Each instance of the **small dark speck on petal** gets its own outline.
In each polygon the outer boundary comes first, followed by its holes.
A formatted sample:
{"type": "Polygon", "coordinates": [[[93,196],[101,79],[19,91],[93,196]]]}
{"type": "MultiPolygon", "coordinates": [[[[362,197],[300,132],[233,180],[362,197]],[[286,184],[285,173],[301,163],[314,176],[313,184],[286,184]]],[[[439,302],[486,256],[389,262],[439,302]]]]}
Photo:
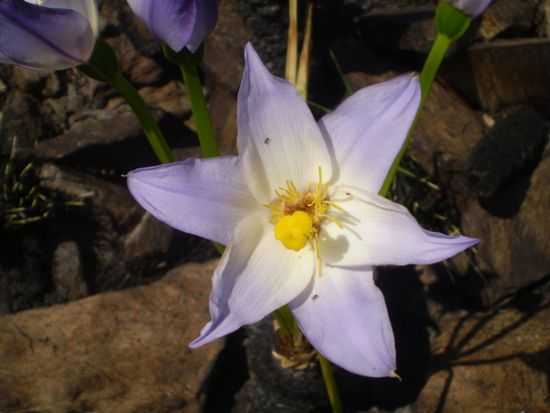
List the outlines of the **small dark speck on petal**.
{"type": "Polygon", "coordinates": [[[312,300],[317,300],[319,297],[320,296],[316,294],[312,296],[312,300]]]}
{"type": "Polygon", "coordinates": [[[271,141],[271,138],[267,137],[264,141],[264,144],[268,145],[271,141]]]}

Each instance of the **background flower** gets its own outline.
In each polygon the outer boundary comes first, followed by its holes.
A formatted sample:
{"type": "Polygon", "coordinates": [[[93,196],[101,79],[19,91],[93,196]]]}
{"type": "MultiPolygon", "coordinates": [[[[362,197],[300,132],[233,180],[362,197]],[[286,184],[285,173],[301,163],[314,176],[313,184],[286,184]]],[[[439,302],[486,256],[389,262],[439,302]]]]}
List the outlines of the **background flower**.
{"type": "Polygon", "coordinates": [[[214,27],[217,19],[217,0],[127,0],[133,10],[145,23],[153,33],[173,50],[179,53],[185,46],[192,52],[196,51],[204,39],[214,27]]]}
{"type": "Polygon", "coordinates": [[[25,0],[2,0],[0,4],[0,62],[14,64],[36,69],[53,70],[63,69],[81,64],[88,60],[93,50],[98,29],[97,7],[94,0],[25,0]]]}
{"type": "Polygon", "coordinates": [[[487,7],[491,4],[492,0],[451,0],[450,3],[454,6],[470,16],[476,17],[483,13],[487,7]]]}

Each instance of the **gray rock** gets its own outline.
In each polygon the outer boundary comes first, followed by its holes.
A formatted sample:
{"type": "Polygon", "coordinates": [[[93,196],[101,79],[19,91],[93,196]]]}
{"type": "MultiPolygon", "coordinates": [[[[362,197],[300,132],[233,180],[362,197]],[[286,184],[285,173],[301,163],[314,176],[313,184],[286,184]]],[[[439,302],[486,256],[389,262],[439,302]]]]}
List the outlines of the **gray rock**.
{"type": "Polygon", "coordinates": [[[536,112],[528,108],[521,108],[497,120],[495,124],[473,150],[467,162],[466,171],[470,191],[477,196],[484,197],[490,197],[517,174],[531,170],[535,167],[539,160],[544,147],[548,141],[549,130],[547,121],[536,112]]]}
{"type": "Polygon", "coordinates": [[[66,241],[59,244],[54,252],[52,263],[52,280],[54,287],[54,294],[53,301],[62,302],[73,301],[88,295],[88,289],[84,277],[79,248],[76,242],[72,241],[66,241]]]}

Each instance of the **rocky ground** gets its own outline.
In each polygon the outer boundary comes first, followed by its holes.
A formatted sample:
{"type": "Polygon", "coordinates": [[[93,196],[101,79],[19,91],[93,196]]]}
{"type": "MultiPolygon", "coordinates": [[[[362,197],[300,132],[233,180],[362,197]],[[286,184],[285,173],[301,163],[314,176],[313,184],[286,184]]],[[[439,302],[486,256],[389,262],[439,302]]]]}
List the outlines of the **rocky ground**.
{"type": "MultiPolygon", "coordinates": [[[[328,412],[316,366],[301,370],[283,369],[272,355],[270,320],[193,352],[186,347],[206,320],[211,273],[218,254],[208,242],[176,232],[145,214],[126,191],[123,175],[130,169],[156,163],[136,120],[122,100],[106,85],[86,78],[76,70],[47,74],[0,66],[0,246],[0,413],[55,413],[328,412]]],[[[377,280],[387,300],[397,340],[398,368],[403,381],[359,378],[338,370],[338,377],[349,412],[550,412],[550,219],[548,123],[550,115],[550,3],[546,0],[497,0],[447,59],[421,118],[410,153],[392,194],[408,206],[425,226],[450,233],[460,231],[483,240],[476,249],[433,267],[380,269],[377,280]]],[[[341,101],[348,88],[354,90],[403,72],[419,69],[433,37],[433,1],[318,0],[311,82],[311,102],[317,115],[341,101]]],[[[277,0],[221,0],[219,25],[204,47],[204,77],[218,136],[224,153],[235,152],[235,99],[242,70],[242,49],[251,39],[272,70],[282,74],[286,28],[286,4],[277,0]]],[[[198,153],[187,97],[178,82],[178,71],[162,60],[158,45],[136,20],[122,0],[102,1],[102,35],[117,51],[123,68],[150,106],[181,159],[198,153]]]]}

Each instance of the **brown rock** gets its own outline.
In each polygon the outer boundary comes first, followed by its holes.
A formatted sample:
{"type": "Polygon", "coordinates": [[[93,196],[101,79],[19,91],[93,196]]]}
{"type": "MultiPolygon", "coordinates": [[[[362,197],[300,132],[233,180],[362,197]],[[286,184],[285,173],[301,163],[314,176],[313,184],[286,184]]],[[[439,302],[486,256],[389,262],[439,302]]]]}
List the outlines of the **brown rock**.
{"type": "Polygon", "coordinates": [[[126,258],[130,260],[138,258],[154,256],[155,255],[163,255],[167,253],[173,237],[173,229],[166,224],[158,220],[148,213],[145,213],[137,224],[127,236],[124,241],[124,251],[126,258]]]}
{"type": "Polygon", "coordinates": [[[550,178],[550,151],[546,155],[531,176],[519,177],[505,188],[499,191],[492,199],[484,201],[468,200],[462,211],[462,230],[469,235],[480,239],[476,254],[480,271],[485,275],[485,289],[482,296],[486,305],[490,305],[504,295],[540,279],[550,272],[550,222],[547,217],[550,206],[550,194],[547,189],[550,178]]]}
{"type": "Polygon", "coordinates": [[[182,117],[191,115],[191,107],[186,95],[185,90],[181,83],[176,81],[171,81],[166,84],[159,87],[145,87],[139,90],[139,92],[147,104],[155,108],[162,110],[175,116],[182,117]]]}
{"type": "Polygon", "coordinates": [[[231,0],[222,0],[219,4],[219,19],[215,29],[206,41],[204,59],[204,64],[208,77],[210,92],[209,102],[211,113],[218,114],[213,119],[216,132],[222,153],[234,153],[237,133],[236,124],[236,95],[240,82],[244,64],[243,52],[245,44],[250,38],[250,34],[246,27],[243,17],[238,13],[239,1],[231,0]]]}
{"type": "Polygon", "coordinates": [[[532,31],[540,1],[536,0],[524,0],[520,1],[514,0],[499,0],[493,2],[481,17],[481,22],[478,32],[485,40],[490,40],[507,31],[513,30],[521,32],[528,32],[532,31]]]}
{"type": "Polygon", "coordinates": [[[92,176],[63,169],[53,164],[47,163],[40,168],[39,177],[41,180],[41,185],[49,190],[61,193],[69,199],[76,201],[90,202],[96,208],[100,211],[107,212],[119,229],[125,230],[131,222],[138,221],[142,211],[125,187],[96,178],[92,176]]]}
{"type": "Polygon", "coordinates": [[[448,413],[491,413],[550,412],[550,396],[548,384],[550,368],[550,355],[549,351],[550,335],[548,328],[550,321],[550,300],[547,300],[525,314],[513,309],[496,310],[490,314],[465,316],[451,312],[437,321],[441,331],[432,344],[432,348],[436,362],[434,372],[428,380],[415,405],[415,411],[419,413],[443,412],[448,413]]]}
{"type": "Polygon", "coordinates": [[[470,59],[478,97],[483,108],[488,111],[494,112],[507,105],[515,105],[527,103],[538,104],[544,107],[548,102],[548,91],[550,87],[550,73],[547,69],[550,65],[550,39],[511,39],[476,45],[469,50],[470,59]]]}
{"type": "Polygon", "coordinates": [[[54,285],[55,293],[54,300],[62,302],[72,301],[88,296],[88,289],[84,277],[80,253],[77,243],[73,241],[64,241],[58,245],[53,255],[52,270],[52,280],[54,285]]]}
{"type": "Polygon", "coordinates": [[[162,76],[162,69],[154,60],[139,53],[126,35],[122,34],[117,37],[106,39],[107,42],[116,50],[120,66],[122,70],[128,77],[132,83],[140,85],[149,85],[158,81],[162,76]]]}
{"type": "Polygon", "coordinates": [[[75,123],[69,131],[55,138],[38,143],[34,148],[33,155],[42,160],[55,160],[64,158],[88,147],[98,145],[108,145],[130,139],[140,138],[143,134],[141,127],[137,119],[133,113],[119,113],[109,112],[101,118],[86,118],[75,123]]]}
{"type": "Polygon", "coordinates": [[[52,413],[74,411],[132,413],[142,412],[161,413],[189,413],[200,412],[201,387],[222,344],[218,341],[200,349],[191,351],[186,345],[196,336],[207,319],[207,303],[210,286],[210,274],[217,263],[212,261],[206,264],[190,264],[174,269],[163,279],[148,286],[95,296],[65,305],[30,311],[3,317],[0,321],[0,362],[2,369],[0,376],[0,411],[7,413],[34,411],[52,413]]]}

